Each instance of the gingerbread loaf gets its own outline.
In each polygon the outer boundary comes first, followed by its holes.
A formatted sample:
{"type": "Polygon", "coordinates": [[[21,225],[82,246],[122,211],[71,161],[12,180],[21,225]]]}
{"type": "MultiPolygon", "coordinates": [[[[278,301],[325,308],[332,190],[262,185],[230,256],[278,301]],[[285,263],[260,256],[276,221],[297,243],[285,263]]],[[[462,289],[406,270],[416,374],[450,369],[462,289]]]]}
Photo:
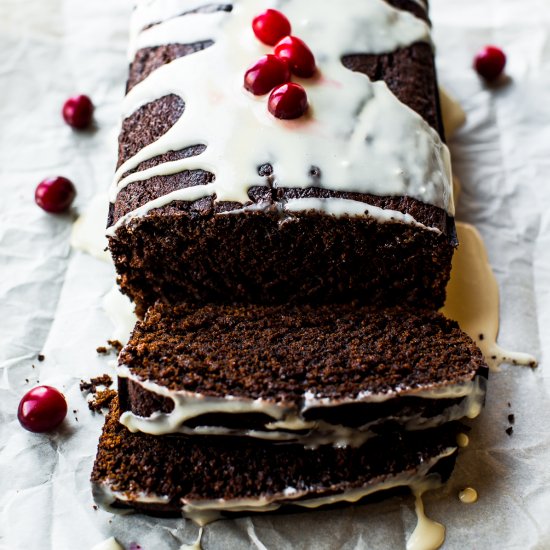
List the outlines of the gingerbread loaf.
{"type": "Polygon", "coordinates": [[[103,506],[182,515],[200,521],[214,519],[213,513],[272,512],[284,506],[312,507],[339,502],[355,502],[376,492],[410,487],[418,494],[449,477],[456,457],[456,420],[477,415],[483,404],[488,370],[476,345],[453,323],[436,312],[443,305],[456,239],[449,154],[444,139],[426,3],[419,0],[346,0],[345,4],[307,0],[276,0],[260,8],[257,1],[154,0],[140,2],[134,13],[129,53],[130,73],[123,108],[117,171],[111,187],[107,236],[122,290],[134,301],[140,320],[119,359],[119,399],[113,406],[102,433],[92,476],[95,500],[103,506]],[[282,9],[298,39],[287,37],[274,48],[254,36],[251,24],[260,9],[282,9]],[[274,72],[257,77],[269,65],[277,64],[281,80],[261,92],[248,78],[274,79],[274,72]]]}
{"type": "Polygon", "coordinates": [[[354,0],[346,9],[350,17],[344,20],[330,3],[297,2],[285,7],[291,20],[298,20],[309,9],[313,24],[296,29],[320,58],[315,76],[301,81],[310,95],[310,109],[302,119],[277,123],[255,96],[244,90],[241,79],[247,66],[269,50],[253,37],[246,14],[258,11],[252,2],[223,3],[183,2],[178,9],[155,11],[155,4],[137,9],[133,24],[130,69],[119,148],[118,171],[113,184],[108,225],[109,243],[122,290],[133,299],[141,316],[155,301],[209,303],[294,303],[363,301],[382,305],[400,304],[436,308],[442,306],[456,240],[448,155],[444,142],[437,83],[427,15],[420,3],[412,0],[379,0],[365,7],[354,0]],[[336,18],[333,38],[320,42],[317,28],[336,18]],[[250,33],[245,46],[232,37],[236,30],[250,33]],[[379,41],[371,38],[382,24],[388,29],[386,38],[379,41]]]}

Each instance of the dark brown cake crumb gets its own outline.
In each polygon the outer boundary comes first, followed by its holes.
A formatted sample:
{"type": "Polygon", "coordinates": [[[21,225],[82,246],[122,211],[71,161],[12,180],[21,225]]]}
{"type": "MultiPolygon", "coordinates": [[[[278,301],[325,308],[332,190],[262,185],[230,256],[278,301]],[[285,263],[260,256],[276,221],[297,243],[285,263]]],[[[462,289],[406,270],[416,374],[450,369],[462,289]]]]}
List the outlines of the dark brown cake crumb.
{"type": "Polygon", "coordinates": [[[39,359],[37,360],[41,362],[45,360],[45,356],[42,354],[40,354],[36,357],[39,359]]]}
{"type": "Polygon", "coordinates": [[[108,344],[114,349],[118,352],[119,352],[122,350],[123,346],[123,344],[118,340],[108,340],[108,344]]]}
{"type": "Polygon", "coordinates": [[[97,353],[105,355],[110,353],[114,350],[118,353],[122,350],[123,346],[121,342],[117,340],[107,340],[108,346],[100,346],[96,348],[97,353]]]}
{"type": "Polygon", "coordinates": [[[515,422],[515,415],[513,414],[509,414],[508,416],[508,420],[510,424],[514,424],[515,422]]]}
{"type": "Polygon", "coordinates": [[[507,436],[511,436],[512,435],[514,430],[512,426],[511,426],[509,427],[504,431],[509,435],[507,436]]]}
{"type": "Polygon", "coordinates": [[[88,402],[88,406],[91,411],[96,412],[101,412],[102,409],[108,408],[110,404],[113,399],[118,393],[114,390],[110,389],[106,389],[97,392],[92,400],[88,402]]]}
{"type": "Polygon", "coordinates": [[[206,306],[198,308],[185,305],[171,306],[159,303],[148,311],[145,320],[138,323],[129,342],[118,359],[141,379],[154,381],[172,390],[182,390],[219,397],[230,394],[236,397],[276,399],[300,403],[306,390],[320,397],[337,398],[354,397],[361,391],[380,393],[440,384],[468,382],[479,372],[486,373],[487,368],[480,351],[470,338],[461,331],[456,323],[433,311],[398,308],[380,309],[353,304],[325,306],[206,306]]]}
{"type": "Polygon", "coordinates": [[[80,384],[80,392],[90,392],[95,395],[98,386],[104,386],[108,388],[113,384],[113,379],[107,374],[105,374],[100,376],[92,378],[89,382],[82,380],[80,384]]]}
{"type": "MultiPolygon", "coordinates": [[[[390,476],[405,472],[411,475],[427,461],[456,446],[455,441],[459,426],[451,422],[441,428],[405,433],[392,431],[379,437],[370,439],[361,447],[339,447],[325,445],[313,450],[300,445],[276,445],[240,439],[237,445],[234,439],[219,437],[215,438],[161,437],[131,433],[120,424],[116,398],[105,424],[92,474],[92,482],[96,487],[107,483],[112,490],[129,495],[144,494],[168,495],[169,502],[154,506],[143,505],[144,510],[181,514],[181,500],[258,498],[264,496],[280,495],[290,486],[313,497],[377,484],[390,476]]],[[[439,473],[443,481],[450,475],[457,453],[439,461],[432,471],[439,473]]]]}

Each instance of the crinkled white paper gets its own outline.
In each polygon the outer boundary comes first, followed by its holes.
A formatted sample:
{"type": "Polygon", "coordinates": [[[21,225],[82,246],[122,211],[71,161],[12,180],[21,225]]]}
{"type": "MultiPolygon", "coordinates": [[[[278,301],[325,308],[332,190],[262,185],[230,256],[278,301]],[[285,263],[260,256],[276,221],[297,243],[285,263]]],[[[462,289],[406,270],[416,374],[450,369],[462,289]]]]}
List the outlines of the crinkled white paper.
{"type": "MultiPolygon", "coordinates": [[[[95,194],[107,188],[114,169],[116,146],[113,138],[126,77],[126,51],[130,0],[0,0],[0,313],[0,549],[87,549],[113,535],[125,548],[137,541],[144,550],[175,549],[196,539],[197,527],[183,520],[163,520],[139,516],[115,516],[94,509],[88,481],[103,417],[90,414],[78,387],[80,381],[109,371],[109,360],[94,351],[111,336],[113,328],[102,309],[102,300],[111,288],[114,275],[112,266],[70,248],[71,216],[48,216],[33,204],[34,186],[46,176],[61,174],[73,179],[79,189],[75,209],[81,212],[95,194]],[[68,398],[70,411],[63,429],[52,435],[35,435],[21,429],[15,414],[21,396],[39,381],[60,388],[68,398]],[[97,105],[95,130],[76,134],[61,121],[60,108],[65,98],[74,93],[88,93],[97,105]],[[45,362],[36,360],[44,352],[45,362]]],[[[431,0],[441,83],[463,104],[469,121],[451,142],[455,169],[463,184],[458,217],[475,224],[483,234],[502,292],[502,346],[536,354],[542,362],[536,371],[509,366],[491,377],[487,406],[471,433],[471,445],[462,453],[449,487],[426,497],[428,515],[447,525],[446,549],[495,548],[550,549],[550,385],[545,361],[550,351],[550,89],[550,4],[545,0],[431,0]],[[496,88],[487,88],[470,68],[475,52],[488,42],[503,46],[507,53],[509,82],[496,88]],[[478,503],[463,505],[456,494],[468,485],[479,492],[478,503]],[[513,436],[506,435],[509,413],[516,415],[513,436]]],[[[296,515],[266,516],[213,523],[204,530],[204,549],[268,548],[273,549],[402,549],[415,523],[412,499],[393,499],[378,504],[296,515]]]]}

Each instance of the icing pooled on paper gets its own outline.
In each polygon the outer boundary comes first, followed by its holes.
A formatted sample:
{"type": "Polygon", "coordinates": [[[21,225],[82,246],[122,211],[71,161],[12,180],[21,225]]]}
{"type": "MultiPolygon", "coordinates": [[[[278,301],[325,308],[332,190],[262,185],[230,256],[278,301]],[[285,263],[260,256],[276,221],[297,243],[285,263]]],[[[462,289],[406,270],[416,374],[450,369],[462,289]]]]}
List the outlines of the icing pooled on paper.
{"type": "Polygon", "coordinates": [[[71,247],[89,254],[103,261],[110,262],[111,256],[107,249],[108,245],[104,229],[109,207],[109,203],[106,193],[95,195],[90,201],[85,210],[74,223],[71,234],[71,247]]]}
{"type": "MultiPolygon", "coordinates": [[[[296,121],[278,121],[267,112],[264,97],[254,97],[243,89],[242,77],[247,67],[270,50],[254,38],[250,23],[259,10],[255,0],[234,0],[232,11],[188,12],[206,6],[206,2],[178,2],[172,0],[141,4],[134,13],[130,57],[140,48],[176,43],[215,42],[210,47],[177,59],[157,69],[130,91],[124,101],[124,118],[141,107],[169,94],[176,94],[185,101],[185,111],[173,127],[155,142],[143,148],[117,170],[109,199],[114,202],[119,191],[134,182],[190,170],[204,170],[215,174],[213,183],[175,191],[150,202],[121,218],[107,233],[112,236],[120,225],[176,200],[191,201],[212,195],[219,201],[249,202],[248,191],[251,186],[266,186],[266,179],[258,174],[258,167],[269,162],[273,167],[274,187],[306,188],[312,185],[310,170],[315,165],[321,172],[320,186],[331,190],[412,197],[454,213],[448,150],[437,133],[416,113],[397,99],[384,82],[372,82],[363,74],[353,72],[343,66],[341,59],[345,54],[362,53],[377,54],[394,51],[420,41],[429,41],[429,28],[426,22],[381,0],[347,0],[345,11],[337,3],[308,0],[271,1],[267,7],[281,8],[294,25],[293,32],[310,46],[318,62],[319,72],[317,78],[298,81],[306,88],[311,107],[308,115],[296,121]],[[178,151],[199,144],[207,145],[200,155],[169,162],[126,175],[142,162],[170,151],[178,151]]],[[[329,208],[330,200],[315,205],[321,212],[329,208]]],[[[404,218],[390,221],[408,223],[412,221],[404,218]]],[[[376,217],[379,212],[373,210],[367,214],[376,217]]]]}
{"type": "Polygon", "coordinates": [[[451,276],[447,289],[447,300],[441,312],[446,316],[457,321],[461,329],[473,339],[481,350],[490,368],[497,371],[500,364],[505,363],[533,367],[537,366],[537,359],[530,354],[508,351],[500,347],[497,343],[500,310],[498,284],[488,260],[487,252],[479,232],[471,225],[457,222],[457,232],[461,245],[455,253],[453,259],[451,276]]]}
{"type": "Polygon", "coordinates": [[[421,487],[413,491],[415,495],[415,510],[417,517],[417,524],[413,532],[409,538],[406,545],[406,550],[438,550],[445,540],[445,527],[441,524],[431,519],[426,516],[422,496],[425,488],[421,487]]]}
{"type": "Polygon", "coordinates": [[[475,489],[467,486],[464,490],[460,491],[458,496],[460,501],[465,504],[474,504],[478,499],[478,494],[475,489]]]}
{"type": "Polygon", "coordinates": [[[459,433],[457,436],[457,444],[459,448],[464,448],[468,446],[469,444],[469,438],[467,434],[463,433],[459,433]]]}

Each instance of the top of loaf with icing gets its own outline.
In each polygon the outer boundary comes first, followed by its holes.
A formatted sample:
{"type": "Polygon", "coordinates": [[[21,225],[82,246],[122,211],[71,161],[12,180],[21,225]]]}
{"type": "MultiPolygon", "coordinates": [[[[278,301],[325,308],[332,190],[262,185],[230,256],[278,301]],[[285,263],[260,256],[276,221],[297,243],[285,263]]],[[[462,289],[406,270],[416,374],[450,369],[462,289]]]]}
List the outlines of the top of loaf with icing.
{"type": "Polygon", "coordinates": [[[409,196],[454,214],[449,153],[438,133],[419,115],[396,98],[383,81],[372,82],[366,75],[348,70],[341,62],[344,55],[389,53],[417,42],[430,42],[428,23],[408,12],[396,9],[383,0],[346,0],[345,4],[312,0],[274,0],[262,3],[261,10],[270,7],[280,10],[292,21],[293,33],[306,41],[317,59],[318,73],[313,79],[296,79],[307,91],[311,105],[306,116],[290,121],[277,120],[267,112],[265,97],[254,96],[244,89],[242,79],[247,68],[271,49],[258,41],[252,31],[251,22],[260,10],[256,0],[236,0],[226,3],[231,9],[215,9],[205,0],[151,0],[139,2],[133,16],[129,54],[131,59],[139,49],[173,43],[186,44],[211,40],[213,45],[162,66],[130,90],[124,101],[123,116],[127,117],[143,106],[169,94],[176,94],[185,101],[185,110],[178,122],[165,134],[122,164],[116,174],[110,194],[113,203],[119,190],[133,182],[189,170],[201,169],[215,174],[213,183],[179,190],[157,199],[120,219],[116,225],[176,200],[192,201],[213,194],[218,201],[249,202],[248,191],[251,187],[266,185],[266,179],[257,172],[260,166],[270,164],[273,168],[272,187],[311,188],[311,168],[315,167],[321,176],[315,185],[327,189],[384,196],[409,196]],[[180,150],[199,144],[207,145],[201,154],[127,174],[144,161],[173,150],[180,150]]]}

